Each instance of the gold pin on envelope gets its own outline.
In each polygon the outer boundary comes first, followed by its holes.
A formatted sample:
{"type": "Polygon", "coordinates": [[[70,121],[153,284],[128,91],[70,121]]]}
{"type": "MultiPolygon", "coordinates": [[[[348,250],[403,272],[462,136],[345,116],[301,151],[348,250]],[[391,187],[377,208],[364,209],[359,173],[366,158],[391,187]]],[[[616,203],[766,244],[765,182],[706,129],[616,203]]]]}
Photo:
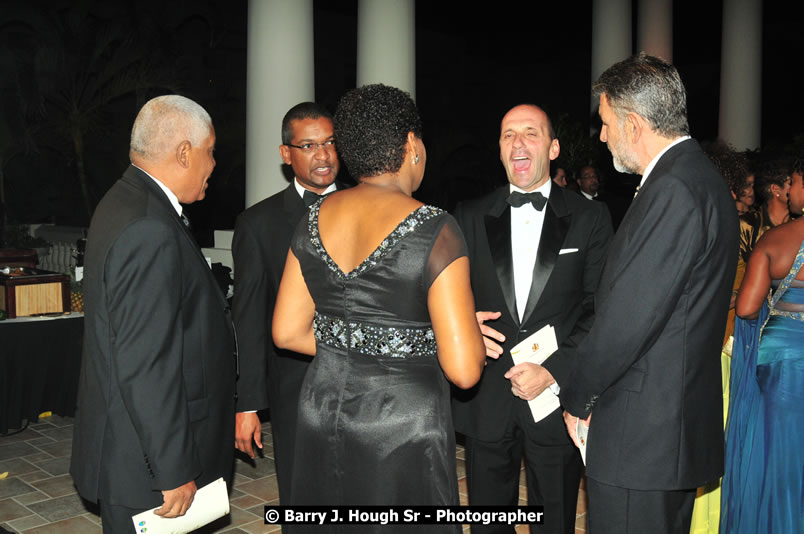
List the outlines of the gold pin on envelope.
{"type": "MultiPolygon", "coordinates": [[[[525,362],[541,365],[558,349],[557,341],[554,328],[550,325],[545,326],[519,343],[511,349],[511,354],[514,364],[519,364],[525,362]]],[[[534,421],[538,422],[557,409],[560,405],[557,395],[549,388],[543,391],[540,395],[528,402],[534,421]]]]}

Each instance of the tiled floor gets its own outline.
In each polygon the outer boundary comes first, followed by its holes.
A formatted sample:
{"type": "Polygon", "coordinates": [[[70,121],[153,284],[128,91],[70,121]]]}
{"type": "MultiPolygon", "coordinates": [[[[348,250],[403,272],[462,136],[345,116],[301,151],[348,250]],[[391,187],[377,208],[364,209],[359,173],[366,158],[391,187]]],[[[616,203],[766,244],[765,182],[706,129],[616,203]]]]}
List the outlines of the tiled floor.
{"type": "MultiPolygon", "coordinates": [[[[52,416],[30,426],[20,433],[0,438],[0,477],[7,474],[0,482],[0,526],[7,531],[28,534],[88,534],[101,533],[100,519],[94,506],[81,500],[77,495],[68,471],[72,436],[73,419],[52,416]]],[[[238,459],[236,463],[230,515],[203,529],[203,533],[259,533],[280,532],[279,526],[265,525],[262,518],[263,504],[278,504],[278,494],[270,434],[270,422],[264,425],[265,457],[257,459],[254,465],[238,459]]],[[[582,481],[576,517],[576,534],[586,531],[586,495],[582,481]]],[[[459,485],[462,504],[466,504],[466,490],[463,447],[459,445],[457,450],[459,485]]],[[[520,479],[520,504],[526,504],[524,470],[520,479]]],[[[519,525],[516,530],[519,534],[528,532],[527,525],[519,525]]]]}

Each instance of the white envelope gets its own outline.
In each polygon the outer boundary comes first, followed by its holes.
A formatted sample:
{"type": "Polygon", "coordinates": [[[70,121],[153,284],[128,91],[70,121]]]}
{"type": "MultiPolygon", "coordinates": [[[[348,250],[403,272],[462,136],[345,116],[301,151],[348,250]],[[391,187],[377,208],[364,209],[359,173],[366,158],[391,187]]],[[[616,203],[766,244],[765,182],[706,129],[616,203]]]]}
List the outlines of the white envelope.
{"type": "MultiPolygon", "coordinates": [[[[554,327],[547,325],[519,343],[511,349],[511,355],[515,364],[526,362],[542,365],[558,348],[554,327]]],[[[560,406],[559,397],[548,387],[538,396],[528,402],[535,423],[542,420],[560,406]]]]}
{"type": "Polygon", "coordinates": [[[581,419],[576,420],[576,433],[580,446],[579,448],[582,459],[584,465],[586,465],[586,453],[588,438],[588,432],[589,428],[583,423],[581,419]]]}
{"type": "Polygon", "coordinates": [[[230,509],[226,485],[223,479],[219,478],[213,482],[199,489],[196,493],[191,506],[183,516],[175,518],[163,518],[153,513],[162,506],[132,516],[136,533],[158,534],[185,534],[197,529],[229,513],[230,509]]]}

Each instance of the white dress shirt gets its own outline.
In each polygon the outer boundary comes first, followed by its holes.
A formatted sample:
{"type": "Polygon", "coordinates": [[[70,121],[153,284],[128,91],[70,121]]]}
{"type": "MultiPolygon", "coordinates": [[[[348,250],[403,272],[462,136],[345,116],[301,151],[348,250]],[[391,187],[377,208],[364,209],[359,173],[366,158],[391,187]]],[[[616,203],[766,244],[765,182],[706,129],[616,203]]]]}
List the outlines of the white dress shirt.
{"type": "MultiPolygon", "coordinates": [[[[306,189],[299,183],[298,179],[294,177],[294,184],[298,194],[303,200],[304,196],[304,192],[306,189]]],[[[334,182],[325,189],[321,196],[329,194],[338,190],[334,182]]]]}
{"type": "MultiPolygon", "coordinates": [[[[511,240],[516,303],[519,319],[522,320],[527,303],[532,280],[533,271],[537,255],[547,203],[541,211],[536,210],[531,203],[527,203],[517,208],[511,206],[511,240]]],[[[545,184],[532,191],[540,193],[549,199],[552,184],[552,180],[548,179],[545,184]]],[[[518,191],[524,193],[521,189],[511,184],[509,188],[510,192],[518,191]]]]}
{"type": "MultiPolygon", "coordinates": [[[[552,179],[548,179],[547,182],[532,192],[540,192],[548,201],[541,211],[535,209],[530,202],[517,208],[511,207],[511,239],[517,312],[521,322],[526,308],[536,259],[552,184],[552,179]]],[[[548,387],[558,396],[561,387],[555,382],[548,387]]],[[[524,193],[521,189],[511,184],[508,188],[510,192],[518,191],[524,193]]]]}

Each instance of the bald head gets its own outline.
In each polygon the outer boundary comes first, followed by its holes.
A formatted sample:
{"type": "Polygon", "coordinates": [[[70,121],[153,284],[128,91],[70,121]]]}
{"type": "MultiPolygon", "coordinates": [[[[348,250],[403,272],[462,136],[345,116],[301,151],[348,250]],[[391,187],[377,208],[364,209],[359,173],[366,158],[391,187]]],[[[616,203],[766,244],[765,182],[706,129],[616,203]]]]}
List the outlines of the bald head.
{"type": "Polygon", "coordinates": [[[534,104],[524,103],[513,107],[506,113],[501,122],[501,131],[506,118],[512,115],[517,115],[530,114],[534,116],[538,115],[538,116],[543,117],[546,122],[549,134],[551,139],[555,139],[556,137],[550,117],[547,114],[542,108],[534,104]]]}
{"type": "Polygon", "coordinates": [[[177,146],[184,141],[189,141],[192,146],[198,147],[209,134],[212,127],[212,121],[206,110],[194,101],[180,95],[165,95],[148,100],[138,114],[132,129],[130,148],[130,161],[140,160],[156,163],[173,154],[177,146]]]}

